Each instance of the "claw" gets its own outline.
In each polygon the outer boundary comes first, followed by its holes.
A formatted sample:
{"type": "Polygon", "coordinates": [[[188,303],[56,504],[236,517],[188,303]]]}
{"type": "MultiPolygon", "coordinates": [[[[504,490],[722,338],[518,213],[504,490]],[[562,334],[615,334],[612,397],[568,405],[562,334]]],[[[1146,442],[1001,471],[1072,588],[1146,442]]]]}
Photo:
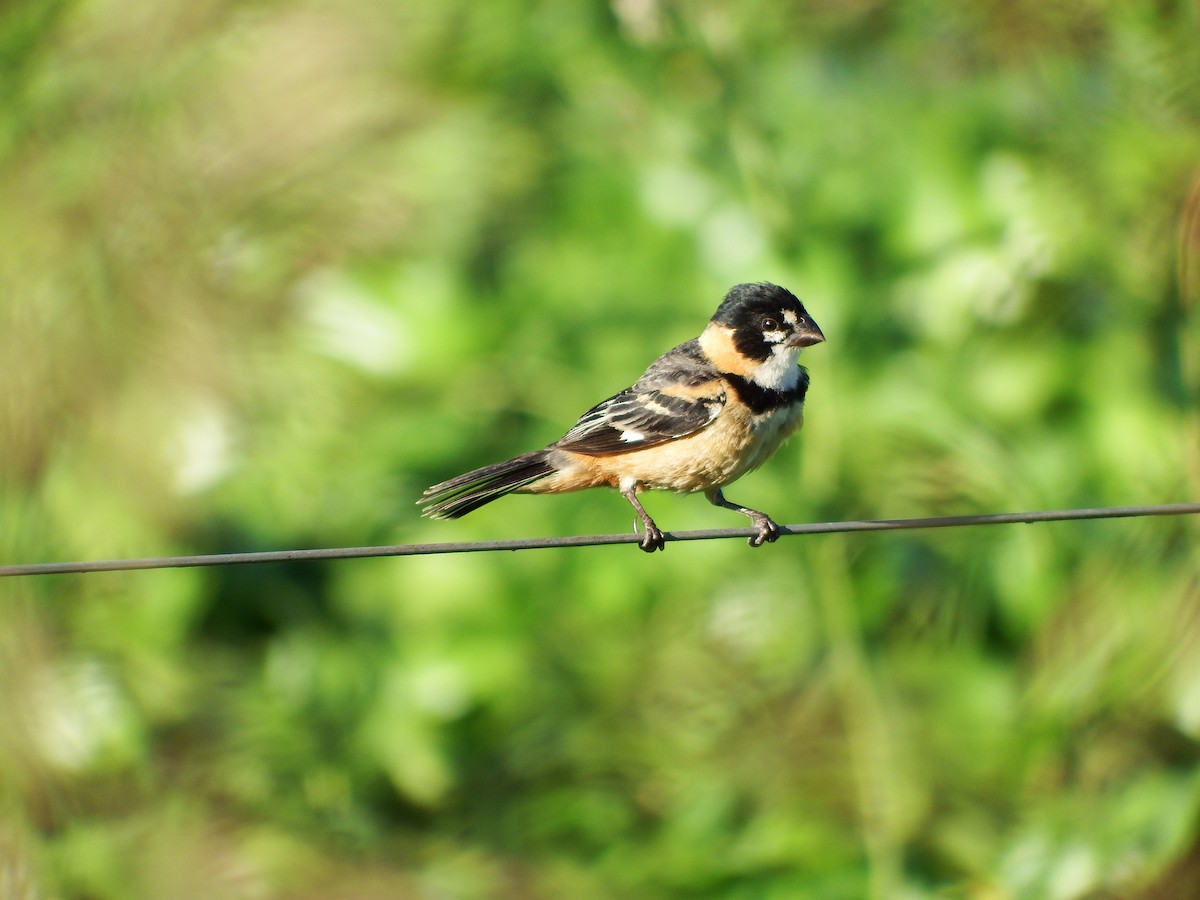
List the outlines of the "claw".
{"type": "Polygon", "coordinates": [[[748,542],[751,547],[759,547],[765,542],[774,543],[780,535],[779,526],[767,516],[761,514],[752,518],[754,523],[758,530],[756,534],[749,538],[748,542]]]}
{"type": "Polygon", "coordinates": [[[663,533],[656,527],[647,527],[638,546],[644,551],[648,553],[652,553],[665,548],[665,539],[663,533]]]}

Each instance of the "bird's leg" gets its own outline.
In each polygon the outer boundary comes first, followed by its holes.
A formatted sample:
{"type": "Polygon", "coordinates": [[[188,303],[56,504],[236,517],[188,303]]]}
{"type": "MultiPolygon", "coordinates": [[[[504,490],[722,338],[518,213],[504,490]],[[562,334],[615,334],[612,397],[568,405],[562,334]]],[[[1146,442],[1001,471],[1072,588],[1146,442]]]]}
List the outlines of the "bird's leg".
{"type": "Polygon", "coordinates": [[[714,505],[738,512],[749,517],[757,529],[757,533],[749,538],[749,545],[753,547],[761,546],[765,542],[774,542],[779,536],[779,527],[769,516],[761,512],[735,503],[727,500],[720,489],[715,489],[704,492],[707,499],[714,505]]]}
{"type": "Polygon", "coordinates": [[[647,552],[665,549],[665,540],[663,534],[658,528],[653,520],[645,510],[637,498],[635,488],[631,488],[627,490],[622,490],[621,494],[629,501],[643,524],[645,531],[639,544],[640,548],[647,552]]]}

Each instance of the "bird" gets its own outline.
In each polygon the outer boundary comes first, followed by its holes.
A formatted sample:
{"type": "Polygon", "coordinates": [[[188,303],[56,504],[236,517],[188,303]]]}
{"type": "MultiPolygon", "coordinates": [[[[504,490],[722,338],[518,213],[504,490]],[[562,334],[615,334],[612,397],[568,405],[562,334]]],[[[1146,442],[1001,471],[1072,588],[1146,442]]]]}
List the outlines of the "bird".
{"type": "Polygon", "coordinates": [[[801,351],[826,339],[800,300],[786,288],[767,282],[736,284],[728,292],[699,336],[672,348],[653,362],[633,385],[590,408],[560,439],[544,448],[470,471],[427,488],[418,502],[425,517],[455,520],[509,493],[560,493],[596,487],[615,488],[632,506],[643,527],[639,548],[650,553],[665,548],[665,536],[638,499],[643,491],[703,492],[711,504],[748,516],[755,529],[748,542],[753,548],[778,539],[780,527],[765,513],[725,499],[723,488],[764,463],[801,424],[810,377],[798,360],[801,351]]]}

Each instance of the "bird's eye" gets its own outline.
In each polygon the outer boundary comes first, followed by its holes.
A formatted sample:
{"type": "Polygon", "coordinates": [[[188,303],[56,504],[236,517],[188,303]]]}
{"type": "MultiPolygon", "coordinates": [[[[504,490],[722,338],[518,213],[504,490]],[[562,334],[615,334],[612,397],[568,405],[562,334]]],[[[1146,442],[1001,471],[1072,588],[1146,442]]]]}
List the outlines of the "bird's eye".
{"type": "Polygon", "coordinates": [[[776,319],[769,317],[765,317],[760,324],[763,331],[776,331],[780,329],[780,325],[776,319]]]}

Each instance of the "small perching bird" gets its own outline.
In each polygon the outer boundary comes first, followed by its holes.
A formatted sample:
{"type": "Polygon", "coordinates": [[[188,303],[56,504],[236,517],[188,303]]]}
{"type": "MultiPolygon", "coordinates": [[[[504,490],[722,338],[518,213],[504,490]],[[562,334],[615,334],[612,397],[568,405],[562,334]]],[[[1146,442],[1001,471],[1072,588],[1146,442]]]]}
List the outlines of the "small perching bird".
{"type": "Polygon", "coordinates": [[[800,424],[810,376],[797,362],[802,349],[825,340],[822,332],[793,293],[772,283],[739,284],[730,290],[700,336],[679,345],[658,358],[634,385],[588,410],[564,436],[546,448],[483,467],[428,488],[419,502],[425,515],[437,519],[456,519],[508,493],[557,493],[603,486],[615,488],[631,503],[645,529],[639,546],[648,553],[664,548],[664,536],[636,496],[644,490],[703,491],[710,503],[748,515],[757,530],[748,542],[754,547],[778,539],[778,526],[767,514],[726,500],[721,489],[762,464],[800,424]]]}

